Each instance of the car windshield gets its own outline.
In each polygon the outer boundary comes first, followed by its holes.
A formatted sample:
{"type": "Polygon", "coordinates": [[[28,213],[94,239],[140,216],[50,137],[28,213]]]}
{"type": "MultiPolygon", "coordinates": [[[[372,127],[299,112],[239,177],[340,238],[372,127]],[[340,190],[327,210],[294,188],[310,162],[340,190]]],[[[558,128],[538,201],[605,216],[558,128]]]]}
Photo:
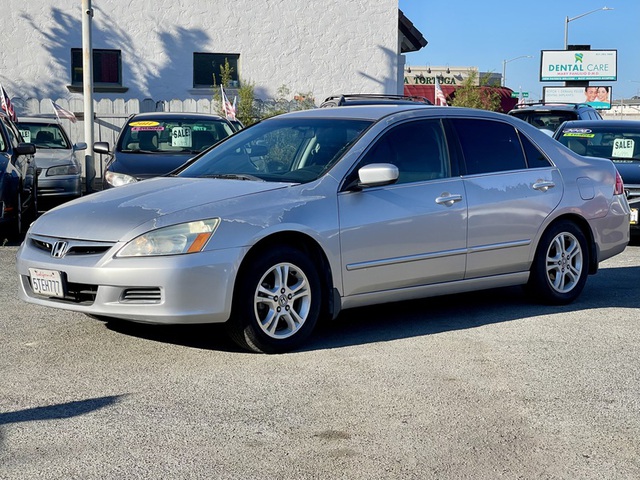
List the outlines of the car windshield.
{"type": "Polygon", "coordinates": [[[133,119],[123,127],[116,150],[121,152],[134,153],[198,153],[234,133],[233,127],[227,122],[221,119],[164,117],[143,120],[133,119]]]}
{"type": "Polygon", "coordinates": [[[617,161],[640,161],[640,121],[638,127],[625,127],[609,126],[605,123],[602,127],[595,127],[577,128],[569,126],[563,129],[557,136],[558,141],[580,155],[607,158],[617,161]]]}
{"type": "Polygon", "coordinates": [[[315,180],[331,168],[372,122],[364,120],[307,119],[272,119],[242,130],[192,163],[185,166],[178,176],[192,177],[234,178],[281,182],[303,183],[315,180]]]}
{"type": "Polygon", "coordinates": [[[60,125],[54,122],[48,123],[42,123],[20,122],[18,126],[24,141],[28,143],[32,143],[36,145],[37,149],[70,149],[71,147],[67,138],[61,129],[60,125]]]}

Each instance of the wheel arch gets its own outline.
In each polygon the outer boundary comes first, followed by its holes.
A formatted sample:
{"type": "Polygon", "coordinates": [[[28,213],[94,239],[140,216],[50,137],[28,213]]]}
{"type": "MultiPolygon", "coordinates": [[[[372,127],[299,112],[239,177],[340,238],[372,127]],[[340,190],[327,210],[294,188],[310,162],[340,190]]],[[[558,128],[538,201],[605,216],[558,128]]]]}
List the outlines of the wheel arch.
{"type": "Polygon", "coordinates": [[[280,231],[263,238],[251,247],[242,260],[236,276],[234,289],[255,257],[261,252],[273,247],[289,246],[306,254],[313,262],[317,266],[319,275],[322,280],[322,293],[324,300],[321,306],[321,318],[336,318],[341,308],[340,295],[334,287],[334,279],[329,261],[323,249],[317,241],[305,233],[294,231],[280,231]]]}

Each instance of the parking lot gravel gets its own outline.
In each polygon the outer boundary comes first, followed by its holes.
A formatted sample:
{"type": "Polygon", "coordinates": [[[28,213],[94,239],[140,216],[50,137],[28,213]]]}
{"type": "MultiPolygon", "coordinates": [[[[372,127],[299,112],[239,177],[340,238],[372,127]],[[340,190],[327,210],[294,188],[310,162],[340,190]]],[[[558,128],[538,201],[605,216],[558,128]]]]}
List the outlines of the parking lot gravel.
{"type": "Polygon", "coordinates": [[[577,479],[636,479],[640,477],[640,250],[636,242],[622,254],[603,263],[598,274],[589,278],[582,296],[572,306],[552,307],[532,303],[520,288],[508,288],[344,311],[336,321],[323,324],[304,350],[282,355],[257,355],[238,350],[219,326],[152,326],[113,321],[104,322],[79,314],[30,305],[17,300],[16,245],[0,246],[0,479],[577,479]]]}

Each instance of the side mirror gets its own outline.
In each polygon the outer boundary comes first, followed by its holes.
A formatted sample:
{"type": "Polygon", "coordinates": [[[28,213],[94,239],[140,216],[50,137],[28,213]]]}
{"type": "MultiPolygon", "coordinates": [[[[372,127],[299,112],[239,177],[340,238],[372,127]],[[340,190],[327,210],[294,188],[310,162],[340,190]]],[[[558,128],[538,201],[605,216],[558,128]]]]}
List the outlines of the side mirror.
{"type": "Polygon", "coordinates": [[[395,183],[399,177],[399,171],[396,165],[384,163],[376,163],[361,167],[358,171],[359,181],[358,186],[362,188],[387,185],[395,183]]]}
{"type": "Polygon", "coordinates": [[[110,154],[109,143],[107,142],[95,142],[93,146],[93,150],[95,153],[104,154],[110,154]]]}
{"type": "Polygon", "coordinates": [[[79,142],[73,145],[73,149],[78,151],[82,150],[86,150],[88,146],[86,142],[79,142]]]}
{"type": "Polygon", "coordinates": [[[36,150],[36,146],[32,143],[19,143],[17,147],[15,148],[15,152],[19,155],[26,155],[35,154],[36,150]]]}

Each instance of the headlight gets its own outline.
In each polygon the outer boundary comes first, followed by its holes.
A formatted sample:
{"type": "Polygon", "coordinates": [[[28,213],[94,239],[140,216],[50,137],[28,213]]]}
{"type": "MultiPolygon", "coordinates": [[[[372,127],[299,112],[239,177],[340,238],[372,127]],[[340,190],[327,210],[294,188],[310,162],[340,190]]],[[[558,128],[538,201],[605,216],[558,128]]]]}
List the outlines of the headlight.
{"type": "Polygon", "coordinates": [[[142,235],[128,242],[122,250],[115,255],[118,257],[173,255],[198,252],[202,250],[214,233],[220,222],[219,218],[191,222],[158,229],[142,235]]]}
{"type": "Polygon", "coordinates": [[[108,171],[105,174],[105,180],[111,185],[115,187],[137,182],[137,179],[131,176],[125,174],[108,171]]]}
{"type": "Polygon", "coordinates": [[[78,168],[74,165],[62,165],[58,166],[51,167],[47,169],[45,175],[48,176],[75,175],[77,175],[79,172],[78,168]]]}

